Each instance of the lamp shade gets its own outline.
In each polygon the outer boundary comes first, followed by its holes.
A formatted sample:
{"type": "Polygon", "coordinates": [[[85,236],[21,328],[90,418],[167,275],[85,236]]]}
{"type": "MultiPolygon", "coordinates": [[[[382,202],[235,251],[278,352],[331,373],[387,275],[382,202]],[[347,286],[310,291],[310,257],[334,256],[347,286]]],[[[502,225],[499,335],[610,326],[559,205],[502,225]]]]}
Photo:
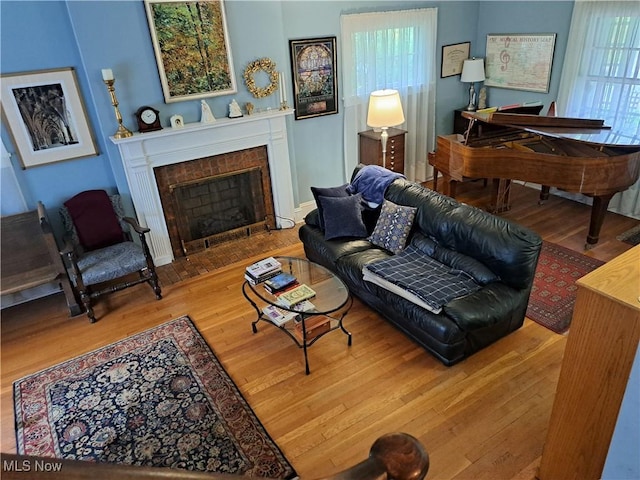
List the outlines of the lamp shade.
{"type": "Polygon", "coordinates": [[[483,81],[485,80],[484,59],[480,58],[481,59],[472,58],[474,59],[470,59],[464,60],[463,65],[461,77],[461,81],[470,83],[483,81]]]}
{"type": "Polygon", "coordinates": [[[372,92],[370,95],[367,120],[367,125],[375,128],[390,127],[402,124],[405,120],[398,90],[386,89],[372,92]]]}

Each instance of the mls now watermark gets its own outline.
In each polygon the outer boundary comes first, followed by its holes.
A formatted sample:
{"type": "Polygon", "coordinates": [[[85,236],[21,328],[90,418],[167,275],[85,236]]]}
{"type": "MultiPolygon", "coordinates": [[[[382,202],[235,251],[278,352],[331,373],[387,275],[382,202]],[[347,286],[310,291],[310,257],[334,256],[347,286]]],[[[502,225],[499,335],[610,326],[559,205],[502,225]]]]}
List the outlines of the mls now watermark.
{"type": "Polygon", "coordinates": [[[63,462],[52,460],[44,460],[40,459],[34,460],[26,459],[24,460],[3,460],[2,470],[6,472],[58,472],[62,470],[63,462]]]}

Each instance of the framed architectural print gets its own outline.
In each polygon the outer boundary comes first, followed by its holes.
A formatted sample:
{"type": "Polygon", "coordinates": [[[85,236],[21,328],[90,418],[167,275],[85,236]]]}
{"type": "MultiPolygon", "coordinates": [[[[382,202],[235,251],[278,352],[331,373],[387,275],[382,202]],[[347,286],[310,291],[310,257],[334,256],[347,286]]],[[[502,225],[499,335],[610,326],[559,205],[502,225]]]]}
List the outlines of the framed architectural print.
{"type": "Polygon", "coordinates": [[[447,45],[442,47],[441,79],[452,76],[461,75],[464,60],[469,58],[470,52],[470,42],[466,42],[457,44],[447,45]]]}
{"type": "Polygon", "coordinates": [[[548,93],[555,44],[556,34],[487,34],[485,68],[485,86],[495,87],[543,93],[548,93]]]}
{"type": "Polygon", "coordinates": [[[338,113],[337,81],[336,36],[330,37],[295,40],[289,40],[292,70],[295,119],[297,120],[338,113]]]}
{"type": "Polygon", "coordinates": [[[28,168],[66,160],[95,156],[98,152],[79,89],[75,71],[70,67],[58,69],[26,72],[1,75],[0,100],[3,118],[21,161],[23,168],[28,168]]]}
{"type": "Polygon", "coordinates": [[[164,96],[166,103],[230,94],[237,92],[223,0],[184,1],[180,0],[145,0],[145,7],[164,96]]]}

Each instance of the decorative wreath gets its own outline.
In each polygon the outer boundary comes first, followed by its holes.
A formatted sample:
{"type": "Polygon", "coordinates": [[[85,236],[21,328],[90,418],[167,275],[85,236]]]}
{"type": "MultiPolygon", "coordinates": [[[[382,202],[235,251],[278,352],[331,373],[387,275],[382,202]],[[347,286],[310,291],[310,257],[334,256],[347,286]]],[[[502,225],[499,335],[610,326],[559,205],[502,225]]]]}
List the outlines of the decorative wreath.
{"type": "Polygon", "coordinates": [[[243,75],[247,87],[254,97],[261,98],[271,95],[277,89],[278,85],[279,76],[277,71],[275,62],[268,58],[263,58],[251,62],[246,68],[243,75]],[[259,71],[263,71],[268,74],[270,82],[266,87],[262,88],[257,86],[254,79],[254,75],[259,71]]]}

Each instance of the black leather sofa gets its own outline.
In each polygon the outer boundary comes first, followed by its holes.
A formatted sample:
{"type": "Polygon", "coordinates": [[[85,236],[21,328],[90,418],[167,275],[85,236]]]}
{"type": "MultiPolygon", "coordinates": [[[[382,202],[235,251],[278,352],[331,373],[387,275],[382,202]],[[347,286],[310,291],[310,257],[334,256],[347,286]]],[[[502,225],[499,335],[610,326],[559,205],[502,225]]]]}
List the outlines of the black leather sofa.
{"type": "MultiPolygon", "coordinates": [[[[326,240],[320,224],[318,209],[309,213],[299,231],[307,259],[331,269],[346,283],[351,292],[448,366],[456,363],[522,326],[526,311],[542,241],[536,233],[515,223],[462,203],[402,178],[394,180],[385,190],[384,198],[396,204],[418,207],[407,245],[424,243],[425,239],[435,243],[440,261],[457,265],[480,264],[488,269],[479,290],[445,304],[440,313],[436,314],[376,284],[363,280],[363,267],[369,263],[391,257],[392,253],[371,244],[367,238],[337,238],[326,240]]],[[[365,221],[369,234],[375,224],[375,217],[365,221]]]]}

